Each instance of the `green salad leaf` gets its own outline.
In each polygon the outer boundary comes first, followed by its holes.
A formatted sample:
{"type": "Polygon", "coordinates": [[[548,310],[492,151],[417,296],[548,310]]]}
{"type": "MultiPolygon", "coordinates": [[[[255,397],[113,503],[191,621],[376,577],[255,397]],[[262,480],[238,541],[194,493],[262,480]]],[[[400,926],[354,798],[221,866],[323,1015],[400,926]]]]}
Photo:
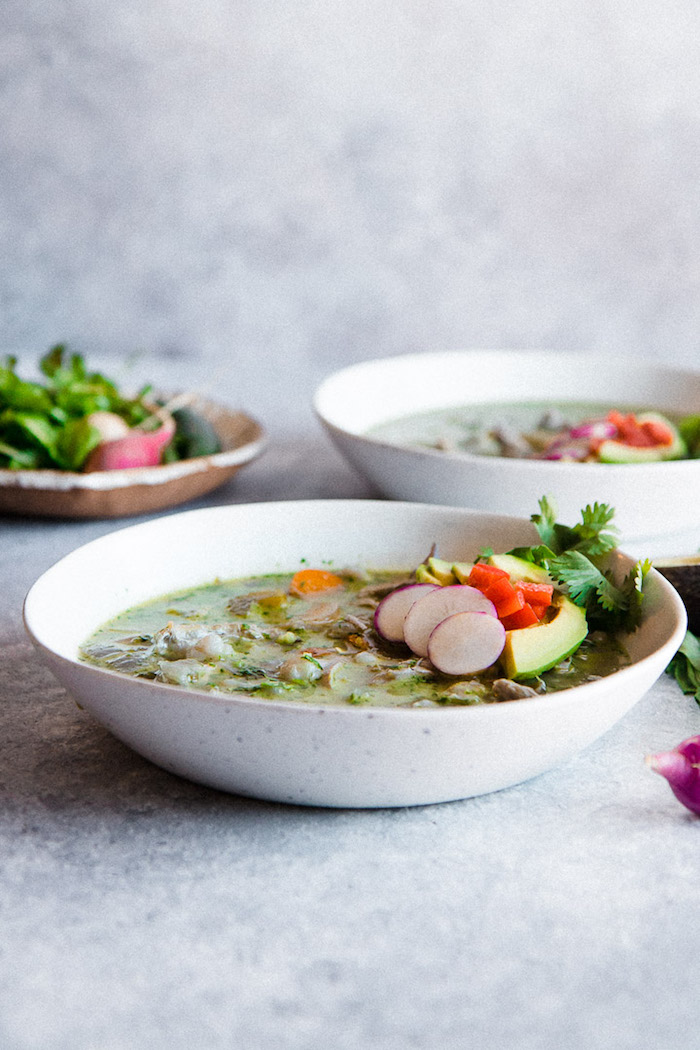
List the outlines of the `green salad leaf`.
{"type": "Polygon", "coordinates": [[[675,678],[684,694],[694,696],[700,706],[700,639],[694,634],[688,630],[680,647],[666,668],[666,673],[675,678]]]}
{"type": "Polygon", "coordinates": [[[122,395],[113,381],[100,373],[88,371],[82,355],[69,352],[63,344],[57,344],[40,360],[39,369],[46,378],[44,383],[25,380],[17,374],[17,357],[9,356],[0,363],[0,468],[15,470],[22,469],[55,468],[79,471],[90,453],[100,442],[100,433],[88,423],[87,416],[96,411],[107,411],[120,415],[131,428],[147,419],[151,411],[143,401],[151,387],[144,387],[136,397],[128,398],[122,395]]]}
{"type": "Polygon", "coordinates": [[[619,629],[634,630],[640,624],[644,580],[651,568],[650,560],[638,561],[622,582],[616,583],[610,570],[602,566],[602,558],[617,547],[617,530],[613,524],[614,510],[607,505],[595,503],[582,509],[580,522],[571,527],[558,523],[556,505],[551,496],[538,500],[540,511],[530,516],[542,542],[534,546],[516,548],[509,552],[544,568],[574,603],[585,609],[590,626],[611,630],[619,629]]]}

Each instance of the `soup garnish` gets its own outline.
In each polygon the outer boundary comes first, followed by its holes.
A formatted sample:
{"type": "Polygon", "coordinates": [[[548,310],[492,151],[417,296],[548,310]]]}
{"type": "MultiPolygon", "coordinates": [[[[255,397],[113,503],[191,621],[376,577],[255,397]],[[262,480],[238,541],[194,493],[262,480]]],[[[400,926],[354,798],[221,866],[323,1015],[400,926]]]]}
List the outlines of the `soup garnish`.
{"type": "Polygon", "coordinates": [[[694,457],[700,449],[700,418],[688,417],[677,422],[658,412],[587,404],[493,403],[436,410],[408,415],[372,428],[371,435],[391,443],[448,452],[464,452],[477,455],[573,462],[624,463],[651,462],[694,457]]]}

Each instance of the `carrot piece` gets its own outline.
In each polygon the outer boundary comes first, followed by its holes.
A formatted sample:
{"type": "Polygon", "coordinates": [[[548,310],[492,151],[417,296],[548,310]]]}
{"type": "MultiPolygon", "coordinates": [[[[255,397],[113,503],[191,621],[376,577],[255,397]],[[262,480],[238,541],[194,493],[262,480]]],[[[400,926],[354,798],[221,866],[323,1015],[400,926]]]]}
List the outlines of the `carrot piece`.
{"type": "Polygon", "coordinates": [[[508,630],[515,630],[530,627],[538,624],[539,620],[538,616],[530,605],[525,603],[522,608],[502,619],[503,626],[508,630]]]}
{"type": "Polygon", "coordinates": [[[343,585],[342,578],[325,570],[313,569],[305,569],[297,572],[293,577],[290,583],[289,590],[290,594],[298,597],[302,597],[309,594],[337,588],[343,585]]]}

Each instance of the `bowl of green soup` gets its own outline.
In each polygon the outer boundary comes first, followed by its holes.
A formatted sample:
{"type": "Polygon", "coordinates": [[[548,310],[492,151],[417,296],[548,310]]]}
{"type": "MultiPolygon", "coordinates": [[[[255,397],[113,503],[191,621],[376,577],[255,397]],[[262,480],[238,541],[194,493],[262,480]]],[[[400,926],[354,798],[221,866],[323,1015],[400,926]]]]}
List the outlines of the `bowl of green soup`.
{"type": "MultiPolygon", "coordinates": [[[[607,544],[607,553],[589,573],[602,573],[632,619],[602,621],[554,565],[530,561],[531,550],[542,549],[537,527],[526,519],[413,502],[331,500],[236,505],[189,511],[115,531],[70,553],[38,579],[24,601],[25,626],[38,651],[81,709],[145,758],[177,775],[224,791],[293,804],[346,807],[408,806],[460,799],[508,787],[562,764],[609,729],[652,685],[679,646],[685,630],[685,610],[675,590],[660,574],[607,544]]],[[[607,536],[604,513],[592,531],[607,536]]]]}
{"type": "Polygon", "coordinates": [[[330,375],[317,389],[313,407],[327,434],[350,463],[375,486],[378,493],[391,498],[468,507],[498,513],[525,514],[543,492],[555,497],[563,516],[569,516],[586,503],[596,500],[614,505],[624,543],[654,540],[657,553],[684,553],[700,541],[700,373],[636,359],[545,351],[473,351],[418,353],[360,363],[330,375]]]}

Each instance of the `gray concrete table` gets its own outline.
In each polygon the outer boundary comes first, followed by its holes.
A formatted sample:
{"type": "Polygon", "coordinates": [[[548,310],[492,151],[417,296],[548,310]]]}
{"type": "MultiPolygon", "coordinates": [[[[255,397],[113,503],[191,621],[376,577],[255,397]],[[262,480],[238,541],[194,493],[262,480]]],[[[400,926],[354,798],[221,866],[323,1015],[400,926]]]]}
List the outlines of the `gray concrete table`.
{"type": "MultiPolygon", "coordinates": [[[[80,711],[43,666],[22,631],[21,606],[25,592],[42,570],[76,546],[125,523],[1,520],[0,721],[2,740],[0,835],[0,1049],[5,1050],[219,1050],[378,1050],[478,1048],[493,1050],[640,1050],[697,1046],[697,947],[700,918],[700,825],[644,765],[643,756],[700,731],[700,709],[665,676],[619,725],[568,765],[516,788],[464,802],[399,810],[343,811],[297,808],[228,796],[173,777],[138,757],[80,711]]],[[[276,435],[266,455],[198,505],[235,501],[372,495],[318,433],[309,428],[300,437],[276,435]]]]}

